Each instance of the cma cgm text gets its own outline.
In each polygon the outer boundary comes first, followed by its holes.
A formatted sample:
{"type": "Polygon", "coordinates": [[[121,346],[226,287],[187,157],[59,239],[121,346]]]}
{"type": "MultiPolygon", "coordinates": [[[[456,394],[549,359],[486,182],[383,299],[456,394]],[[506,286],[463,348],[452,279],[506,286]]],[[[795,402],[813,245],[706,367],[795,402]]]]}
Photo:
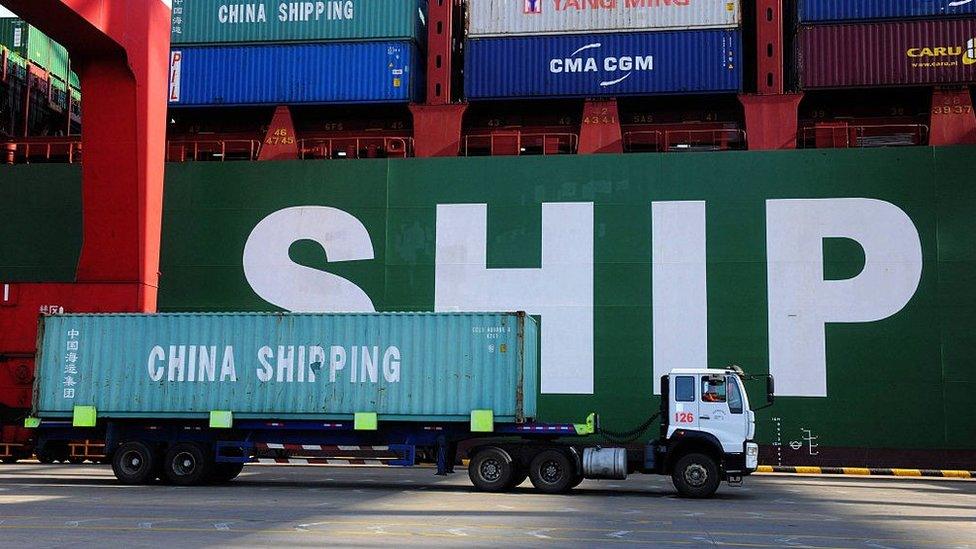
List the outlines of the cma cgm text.
{"type": "MultiPolygon", "coordinates": [[[[277,19],[281,22],[312,21],[327,20],[350,20],[354,18],[354,2],[350,0],[335,0],[331,1],[301,2],[280,2],[277,9],[277,19]]],[[[223,24],[259,23],[267,23],[267,14],[264,3],[233,3],[221,5],[217,11],[218,21],[223,24]]]]}
{"type": "MultiPolygon", "coordinates": [[[[602,60],[603,71],[607,72],[626,71],[653,71],[653,55],[635,56],[607,57],[602,60]]],[[[555,74],[566,73],[600,72],[599,65],[596,59],[592,58],[559,58],[551,59],[549,65],[550,72],[555,74]]]]}

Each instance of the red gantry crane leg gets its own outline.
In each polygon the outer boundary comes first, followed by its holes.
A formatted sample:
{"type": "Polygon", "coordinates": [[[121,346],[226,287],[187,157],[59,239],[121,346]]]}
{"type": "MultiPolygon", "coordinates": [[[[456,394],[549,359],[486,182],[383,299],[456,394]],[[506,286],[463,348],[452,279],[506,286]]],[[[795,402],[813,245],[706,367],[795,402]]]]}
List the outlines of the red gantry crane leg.
{"type": "Polygon", "coordinates": [[[739,98],[744,109],[748,146],[749,150],[763,150],[792,149],[796,147],[798,124],[798,108],[803,96],[798,93],[784,93],[783,0],[756,0],[757,48],[756,56],[757,78],[757,94],[741,94],[739,98]]]}
{"type": "Polygon", "coordinates": [[[13,283],[0,281],[0,424],[0,460],[29,453],[29,433],[15,423],[29,412],[38,315],[41,311],[70,312],[151,312],[156,310],[158,279],[166,121],[169,42],[171,19],[171,0],[5,0],[5,6],[67,47],[85,92],[82,176],[83,243],[74,283],[13,283]]]}

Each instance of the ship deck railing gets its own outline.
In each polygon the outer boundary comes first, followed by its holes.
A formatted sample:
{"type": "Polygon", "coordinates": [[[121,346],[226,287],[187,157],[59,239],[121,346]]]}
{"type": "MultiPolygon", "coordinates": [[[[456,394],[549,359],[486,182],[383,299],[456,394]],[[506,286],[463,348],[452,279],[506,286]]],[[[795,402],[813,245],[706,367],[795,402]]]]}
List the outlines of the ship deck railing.
{"type": "Polygon", "coordinates": [[[746,148],[746,130],[726,128],[702,129],[688,129],[648,130],[623,131],[623,140],[624,152],[632,153],[641,152],[688,152],[742,150],[746,148]]]}
{"type": "Polygon", "coordinates": [[[461,156],[508,156],[574,154],[578,151],[579,136],[575,133],[557,132],[527,132],[517,129],[506,129],[486,133],[470,134],[464,136],[461,149],[461,156]]]}
{"type": "Polygon", "coordinates": [[[930,131],[929,126],[917,123],[907,124],[849,124],[842,122],[810,124],[801,128],[798,143],[798,148],[865,148],[927,145],[930,131]]]}

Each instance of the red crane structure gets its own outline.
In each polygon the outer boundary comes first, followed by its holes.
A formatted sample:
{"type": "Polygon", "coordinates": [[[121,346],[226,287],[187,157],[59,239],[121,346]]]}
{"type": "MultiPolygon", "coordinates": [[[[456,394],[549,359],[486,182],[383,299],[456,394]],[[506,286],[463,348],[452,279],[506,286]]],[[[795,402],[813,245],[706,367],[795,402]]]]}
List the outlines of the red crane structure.
{"type": "Polygon", "coordinates": [[[170,0],[4,0],[6,6],[68,48],[86,94],[83,110],[85,126],[81,141],[85,157],[82,167],[83,244],[73,283],[0,283],[0,420],[4,426],[0,438],[0,459],[19,457],[27,451],[30,433],[15,423],[30,407],[38,314],[46,312],[155,312],[157,300],[166,127],[167,89],[171,11],[170,0]]]}

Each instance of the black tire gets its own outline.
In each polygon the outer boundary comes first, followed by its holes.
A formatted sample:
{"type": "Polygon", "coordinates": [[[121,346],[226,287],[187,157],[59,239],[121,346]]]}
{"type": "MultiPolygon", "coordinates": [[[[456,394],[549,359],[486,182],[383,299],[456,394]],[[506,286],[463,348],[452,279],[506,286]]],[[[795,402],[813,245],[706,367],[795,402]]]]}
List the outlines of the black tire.
{"type": "Polygon", "coordinates": [[[212,460],[197,443],[179,443],[172,446],[166,453],[163,464],[163,472],[167,480],[175,485],[188,486],[201,484],[209,477],[213,464],[212,460]]]}
{"type": "Polygon", "coordinates": [[[506,488],[508,490],[512,490],[523,484],[528,478],[528,471],[526,467],[514,463],[513,473],[506,488]]]}
{"type": "Polygon", "coordinates": [[[113,454],[112,463],[113,472],[118,480],[124,484],[133,485],[147,484],[156,478],[158,464],[156,454],[147,444],[137,441],[123,443],[113,454]]]}
{"type": "Polygon", "coordinates": [[[558,450],[545,450],[536,455],[529,468],[529,476],[535,488],[544,493],[563,493],[571,489],[578,472],[573,460],[563,452],[558,450]]]}
{"type": "Polygon", "coordinates": [[[471,459],[468,469],[469,476],[476,490],[490,492],[502,492],[507,488],[514,474],[514,464],[508,453],[499,448],[491,447],[480,451],[471,459]]]}
{"type": "Polygon", "coordinates": [[[210,482],[215,483],[226,483],[231,481],[237,477],[242,471],[244,467],[244,463],[214,463],[209,478],[210,482]]]}
{"type": "Polygon", "coordinates": [[[678,459],[671,473],[673,483],[679,494],[683,497],[699,499],[711,497],[717,490],[721,481],[718,466],[714,459],[704,454],[696,453],[690,453],[678,459]]]}

